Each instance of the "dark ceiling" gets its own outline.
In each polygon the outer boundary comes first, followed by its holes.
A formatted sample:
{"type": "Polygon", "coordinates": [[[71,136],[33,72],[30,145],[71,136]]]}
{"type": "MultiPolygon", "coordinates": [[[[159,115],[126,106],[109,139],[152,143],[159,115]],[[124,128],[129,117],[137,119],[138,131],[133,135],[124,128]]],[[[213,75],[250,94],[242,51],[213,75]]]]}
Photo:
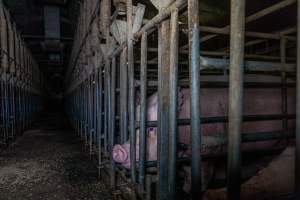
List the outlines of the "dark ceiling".
{"type": "Polygon", "coordinates": [[[22,36],[31,50],[41,69],[45,74],[51,87],[50,90],[53,93],[60,94],[62,90],[64,74],[67,66],[68,59],[72,46],[74,27],[76,20],[76,11],[79,1],[75,0],[3,0],[17,25],[18,30],[21,32],[22,36]],[[54,37],[47,37],[49,34],[45,25],[45,17],[49,18],[50,23],[49,27],[53,29],[57,29],[58,35],[54,37]],[[53,22],[55,18],[52,13],[57,13],[57,20],[59,20],[56,28],[53,22]],[[46,15],[47,9],[44,7],[51,7],[50,15],[46,15]]]}
{"type": "MultiPolygon", "coordinates": [[[[61,94],[63,88],[63,82],[68,63],[70,51],[72,47],[73,35],[75,29],[76,17],[81,0],[4,0],[6,6],[10,9],[12,16],[16,22],[18,28],[39,64],[41,69],[46,75],[51,87],[50,91],[56,94],[61,94]],[[58,9],[59,19],[58,27],[55,28],[55,14],[58,9]],[[57,8],[56,10],[44,8],[51,6],[57,8]],[[46,35],[57,35],[59,36],[50,38],[46,35]],[[49,25],[48,30],[45,24],[49,25]]],[[[271,14],[267,15],[261,19],[248,23],[246,27],[247,31],[256,31],[269,33],[287,29],[294,26],[296,18],[295,4],[293,4],[271,14]]],[[[229,24],[229,4],[230,0],[201,0],[200,21],[201,25],[223,27],[229,24]]],[[[283,0],[247,0],[247,16],[269,7],[283,0]]],[[[226,49],[229,44],[229,36],[219,36],[213,39],[205,42],[200,46],[204,50],[219,50],[226,49]]],[[[150,19],[158,13],[155,7],[151,4],[150,0],[134,0],[147,6],[145,18],[150,19]]],[[[153,38],[153,43],[149,46],[157,46],[157,40],[153,38]]],[[[279,53],[278,49],[279,43],[271,41],[277,46],[275,54],[279,53]]],[[[180,42],[187,43],[186,38],[182,37],[180,42]]],[[[186,19],[182,19],[183,25],[187,25],[186,19]]],[[[205,37],[205,33],[200,36],[205,37]]]]}

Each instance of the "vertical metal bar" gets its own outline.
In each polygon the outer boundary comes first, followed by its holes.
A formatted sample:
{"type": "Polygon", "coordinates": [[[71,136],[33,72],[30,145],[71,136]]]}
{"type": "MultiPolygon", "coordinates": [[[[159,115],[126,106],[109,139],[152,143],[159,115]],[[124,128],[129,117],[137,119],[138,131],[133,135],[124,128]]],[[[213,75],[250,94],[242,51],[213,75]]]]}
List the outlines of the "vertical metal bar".
{"type": "Polygon", "coordinates": [[[140,97],[141,101],[140,106],[140,125],[139,154],[139,179],[140,189],[141,193],[144,193],[145,189],[145,174],[146,152],[146,138],[147,130],[146,126],[147,116],[147,50],[148,44],[147,37],[147,33],[142,34],[141,45],[141,58],[140,85],[140,97]]]}
{"type": "Polygon", "coordinates": [[[170,52],[170,87],[169,91],[170,91],[169,103],[170,107],[169,116],[169,161],[168,165],[169,175],[169,184],[168,182],[169,188],[169,199],[175,199],[176,195],[176,177],[177,145],[177,112],[178,80],[178,46],[179,40],[178,42],[179,37],[178,30],[178,10],[174,10],[171,15],[171,19],[170,52]]]}
{"type": "Polygon", "coordinates": [[[133,35],[132,31],[133,25],[132,19],[133,13],[133,9],[132,0],[127,0],[127,33],[128,61],[128,66],[129,88],[129,94],[128,98],[129,102],[129,120],[130,142],[130,150],[131,172],[131,180],[134,184],[136,181],[136,143],[135,122],[135,97],[134,76],[134,64],[133,43],[133,35]]]}
{"type": "Polygon", "coordinates": [[[88,83],[88,79],[90,78],[86,77],[86,81],[85,79],[84,83],[85,99],[84,104],[85,102],[85,117],[84,121],[85,127],[85,148],[88,144],[88,119],[89,114],[88,110],[89,106],[89,96],[88,83]]]}
{"type": "Polygon", "coordinates": [[[244,47],[245,17],[245,0],[231,0],[231,25],[230,32],[231,30],[230,39],[230,67],[229,90],[229,101],[228,114],[229,118],[228,123],[228,168],[227,166],[228,174],[228,186],[227,184],[228,199],[236,200],[240,199],[240,192],[241,170],[241,137],[242,119],[243,97],[243,85],[244,67],[243,63],[244,55],[244,47]]]}
{"type": "Polygon", "coordinates": [[[98,96],[97,91],[98,88],[97,83],[98,85],[97,80],[97,69],[95,69],[93,75],[93,110],[92,108],[93,116],[93,131],[94,129],[93,136],[93,142],[94,140],[93,146],[96,147],[97,147],[97,118],[98,104],[97,100],[98,96]]]}
{"type": "Polygon", "coordinates": [[[127,48],[124,48],[121,54],[120,59],[120,100],[121,98],[120,107],[120,113],[121,111],[120,118],[120,123],[121,139],[121,143],[125,143],[128,139],[127,135],[128,131],[128,97],[127,93],[128,89],[128,83],[127,76],[128,78],[127,63],[127,48]]]}
{"type": "Polygon", "coordinates": [[[102,113],[103,103],[103,79],[102,66],[99,67],[98,76],[98,84],[99,89],[97,90],[98,94],[98,108],[99,108],[97,117],[97,121],[98,129],[97,127],[98,139],[98,173],[99,177],[101,176],[101,172],[102,156],[102,141],[103,125],[102,121],[103,117],[102,113]]]}
{"type": "Polygon", "coordinates": [[[297,74],[296,93],[296,117],[296,145],[295,164],[295,199],[300,199],[300,0],[297,0],[297,69],[296,76],[297,74]]]}
{"type": "Polygon", "coordinates": [[[90,104],[89,110],[89,114],[90,118],[89,121],[90,125],[89,132],[89,149],[90,159],[92,159],[93,149],[93,135],[95,130],[94,129],[94,114],[93,110],[95,109],[93,102],[94,104],[94,93],[93,95],[94,87],[94,72],[90,75],[90,79],[89,84],[90,85],[89,90],[90,101],[89,106],[90,104]]]}
{"type": "Polygon", "coordinates": [[[146,178],[145,189],[146,187],[145,191],[146,189],[146,195],[145,200],[151,200],[152,198],[152,189],[151,191],[152,185],[152,177],[151,175],[147,175],[146,178]]]}
{"type": "Polygon", "coordinates": [[[112,148],[111,143],[112,145],[112,129],[111,125],[112,113],[112,82],[111,71],[112,67],[111,62],[110,60],[107,60],[106,68],[107,70],[107,75],[106,73],[107,79],[107,104],[108,108],[107,113],[107,127],[108,133],[107,131],[108,144],[107,144],[108,146],[107,151],[108,149],[109,153],[112,148]]]}
{"type": "Polygon", "coordinates": [[[286,85],[287,81],[286,72],[286,42],[287,42],[286,38],[282,37],[280,41],[280,54],[282,69],[281,76],[282,86],[283,84],[281,91],[281,97],[282,109],[282,113],[284,116],[282,123],[282,129],[284,132],[286,134],[288,126],[287,109],[287,89],[286,85]]]}
{"type": "MultiPolygon", "coordinates": [[[[108,58],[105,58],[105,64],[104,85],[104,133],[104,152],[107,153],[108,149],[108,137],[108,111],[109,105],[107,105],[111,102],[108,102],[108,76],[108,71],[110,67],[110,63],[108,58]]],[[[104,36],[106,40],[106,50],[110,49],[111,42],[110,35],[110,27],[111,7],[111,0],[103,0],[101,3],[101,10],[102,12],[100,13],[103,24],[102,31],[104,36]]]]}
{"type": "MultiPolygon", "coordinates": [[[[162,200],[168,200],[168,192],[169,188],[168,183],[168,166],[169,158],[168,149],[166,150],[169,144],[168,140],[169,118],[169,82],[170,56],[169,52],[170,48],[170,19],[162,21],[158,33],[158,93],[158,147],[158,180],[157,199],[162,200]]],[[[171,3],[169,0],[165,0],[160,2],[162,8],[169,5],[171,3]]],[[[159,10],[162,11],[163,9],[159,10]]]]}
{"type": "Polygon", "coordinates": [[[7,136],[7,125],[6,108],[7,104],[6,106],[7,91],[6,93],[7,87],[7,74],[6,74],[8,66],[8,55],[7,57],[8,49],[8,40],[7,36],[8,32],[7,24],[5,16],[3,3],[2,0],[0,0],[0,22],[1,27],[0,31],[1,35],[1,48],[4,52],[2,56],[1,63],[1,71],[2,91],[2,109],[3,118],[4,134],[3,139],[4,137],[4,141],[6,144],[7,136]]]}
{"type": "MultiPolygon", "coordinates": [[[[116,89],[116,57],[114,57],[112,58],[111,77],[111,120],[110,118],[111,128],[110,132],[111,138],[110,151],[111,153],[114,145],[115,145],[116,130],[115,126],[116,126],[115,120],[116,118],[115,113],[116,89]]],[[[116,174],[115,169],[116,171],[115,164],[115,163],[112,156],[112,153],[111,154],[111,189],[113,189],[114,191],[116,184],[116,174]]]]}
{"type": "Polygon", "coordinates": [[[191,173],[192,180],[191,182],[192,186],[191,191],[192,195],[192,199],[200,199],[201,197],[202,188],[201,166],[201,132],[200,109],[200,68],[199,57],[200,53],[199,26],[199,2],[196,0],[189,0],[188,3],[189,30],[189,47],[190,57],[189,55],[190,63],[190,79],[191,101],[190,107],[191,113],[191,146],[192,150],[191,173]]]}
{"type": "Polygon", "coordinates": [[[110,98],[110,82],[111,84],[110,75],[110,60],[108,59],[106,59],[105,64],[105,69],[104,78],[105,82],[104,86],[105,91],[104,96],[104,107],[105,105],[104,112],[104,149],[105,153],[108,153],[109,138],[110,122],[109,124],[110,114],[111,103],[110,98]]]}

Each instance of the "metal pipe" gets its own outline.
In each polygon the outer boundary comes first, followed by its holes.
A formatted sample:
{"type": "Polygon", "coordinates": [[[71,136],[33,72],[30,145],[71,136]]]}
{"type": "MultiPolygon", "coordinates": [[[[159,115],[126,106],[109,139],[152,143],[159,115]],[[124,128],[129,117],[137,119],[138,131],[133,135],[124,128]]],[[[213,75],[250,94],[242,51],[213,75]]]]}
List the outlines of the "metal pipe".
{"type": "Polygon", "coordinates": [[[127,59],[127,48],[124,48],[120,56],[120,125],[121,143],[125,143],[128,139],[128,100],[128,95],[127,90],[128,92],[128,81],[127,76],[128,78],[127,59]]]}
{"type": "Polygon", "coordinates": [[[169,173],[168,178],[169,178],[168,182],[169,186],[169,199],[175,199],[176,195],[176,178],[177,146],[177,115],[178,81],[178,46],[179,42],[178,21],[178,10],[174,10],[171,15],[171,19],[170,52],[170,87],[169,91],[170,91],[169,103],[170,107],[169,116],[169,155],[169,160],[168,167],[169,173]]]}
{"type": "Polygon", "coordinates": [[[143,33],[148,31],[153,28],[158,24],[159,24],[164,20],[169,17],[174,10],[178,9],[180,10],[184,8],[187,4],[187,0],[176,0],[171,5],[167,6],[159,12],[159,14],[154,17],[143,26],[138,32],[134,34],[134,38],[137,39],[141,37],[143,33]]]}
{"type": "MultiPolygon", "coordinates": [[[[111,122],[110,128],[111,126],[110,132],[111,138],[110,143],[111,141],[110,148],[110,152],[112,151],[114,144],[115,146],[116,130],[116,122],[115,124],[116,116],[116,109],[115,111],[116,106],[115,101],[116,103],[116,57],[113,57],[112,61],[111,70],[111,112],[110,124],[111,122]]],[[[111,155],[111,172],[110,176],[111,184],[111,188],[114,190],[116,186],[116,182],[115,163],[113,159],[112,154],[112,153],[109,154],[111,155]]]]}
{"type": "Polygon", "coordinates": [[[245,24],[245,0],[231,0],[231,13],[230,56],[230,70],[229,93],[229,101],[228,114],[229,118],[228,131],[228,157],[227,168],[228,172],[227,177],[228,182],[227,185],[227,191],[228,199],[235,200],[241,199],[240,198],[241,165],[241,135],[242,119],[243,97],[244,68],[243,65],[244,56],[245,24]]]}
{"type": "Polygon", "coordinates": [[[191,168],[191,178],[192,176],[191,185],[191,191],[192,199],[201,199],[202,188],[201,161],[201,132],[200,109],[200,62],[199,57],[200,53],[199,14],[199,2],[196,0],[188,0],[188,9],[189,41],[189,48],[190,54],[189,58],[190,78],[191,102],[190,104],[191,118],[191,151],[192,155],[191,168]]]}
{"type": "MultiPolygon", "coordinates": [[[[281,120],[285,118],[289,119],[294,119],[297,117],[294,115],[284,115],[280,114],[278,115],[247,115],[243,116],[243,122],[249,122],[264,121],[281,120]]],[[[201,124],[223,123],[228,123],[228,117],[226,116],[220,116],[218,117],[201,117],[200,122],[201,120],[201,124]]],[[[191,121],[190,119],[177,119],[177,123],[179,126],[190,125],[191,121]]],[[[158,121],[146,121],[147,128],[148,127],[157,127],[158,125],[158,121]]],[[[139,122],[140,121],[136,122],[136,128],[139,128],[139,122]]]]}
{"type": "MultiPolygon", "coordinates": [[[[286,7],[296,2],[296,0],[285,0],[278,3],[266,8],[255,13],[247,17],[246,16],[245,23],[249,23],[253,21],[257,20],[265,16],[277,11],[286,7]]],[[[201,42],[204,42],[214,38],[218,36],[219,35],[212,34],[214,35],[210,35],[206,36],[206,39],[202,39],[201,42]]],[[[221,29],[228,30],[229,30],[230,26],[231,25],[229,25],[224,27],[221,29]]]]}
{"type": "Polygon", "coordinates": [[[134,64],[133,43],[133,34],[132,30],[133,26],[132,18],[133,14],[133,9],[132,0],[127,0],[127,5],[126,3],[127,11],[127,41],[128,53],[127,57],[128,61],[128,66],[129,88],[129,94],[128,98],[129,104],[129,123],[130,141],[130,145],[131,175],[131,179],[132,183],[136,183],[136,144],[135,123],[135,96],[134,75],[134,64]]]}
{"type": "Polygon", "coordinates": [[[147,37],[147,33],[144,33],[142,37],[141,44],[141,62],[140,83],[141,81],[140,88],[140,97],[141,101],[140,106],[140,128],[139,157],[139,181],[141,194],[145,191],[145,173],[146,151],[147,146],[146,148],[147,143],[146,141],[147,135],[146,137],[147,131],[146,127],[147,115],[147,50],[148,44],[147,37]]]}
{"type": "Polygon", "coordinates": [[[295,199],[300,199],[300,0],[298,0],[297,3],[297,69],[296,74],[297,78],[296,97],[296,117],[297,115],[296,122],[296,143],[295,162],[295,199]]]}
{"type": "MultiPolygon", "coordinates": [[[[287,82],[287,76],[285,71],[286,57],[286,42],[287,42],[285,38],[283,36],[280,41],[280,53],[282,68],[281,77],[282,85],[285,85],[287,82]]],[[[282,109],[282,113],[283,115],[287,115],[287,89],[286,87],[282,87],[281,90],[281,97],[282,109]]],[[[285,132],[288,128],[288,121],[285,117],[282,122],[282,128],[285,132]]]]}
{"type": "MultiPolygon", "coordinates": [[[[169,143],[169,96],[170,66],[170,19],[165,19],[167,20],[161,21],[158,31],[158,116],[157,114],[158,122],[158,128],[157,132],[158,138],[157,145],[158,167],[157,165],[158,171],[157,197],[157,199],[161,200],[165,200],[169,199],[168,195],[169,187],[168,169],[169,155],[168,151],[169,143]]],[[[166,11],[163,8],[168,6],[173,1],[169,0],[160,1],[160,8],[159,13],[163,13],[166,11]]]]}
{"type": "Polygon", "coordinates": [[[102,150],[101,152],[102,146],[102,142],[103,128],[103,124],[102,122],[103,118],[102,114],[103,106],[103,79],[102,66],[100,66],[98,70],[97,77],[98,77],[97,82],[98,89],[97,90],[97,96],[98,102],[97,100],[98,105],[97,116],[97,125],[98,143],[98,176],[101,177],[101,173],[102,157],[102,150]]]}

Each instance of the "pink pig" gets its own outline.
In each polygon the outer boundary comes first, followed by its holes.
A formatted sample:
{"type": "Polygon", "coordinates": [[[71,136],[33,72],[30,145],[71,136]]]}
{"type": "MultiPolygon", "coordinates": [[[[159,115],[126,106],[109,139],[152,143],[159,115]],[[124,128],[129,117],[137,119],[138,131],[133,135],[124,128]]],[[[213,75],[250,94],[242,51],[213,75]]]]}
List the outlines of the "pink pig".
{"type": "MultiPolygon", "coordinates": [[[[244,106],[243,115],[264,115],[281,114],[281,88],[256,89],[245,89],[244,98],[244,106]]],[[[228,110],[228,89],[218,88],[216,89],[201,89],[200,95],[201,103],[201,117],[212,117],[227,116],[228,110]]],[[[226,133],[227,131],[227,123],[215,123],[211,124],[201,124],[202,144],[202,154],[219,153],[225,153],[227,149],[226,143],[218,143],[214,136],[226,133]]],[[[249,133],[275,131],[282,130],[282,120],[271,120],[269,121],[243,122],[243,133],[249,133]]],[[[190,89],[180,89],[178,93],[178,119],[186,119],[190,118],[190,89]]],[[[129,141],[122,145],[116,145],[113,150],[113,158],[117,163],[121,163],[125,168],[130,168],[130,158],[129,154],[130,146],[129,141]]],[[[147,161],[153,161],[157,160],[157,128],[148,128],[147,141],[147,161]]],[[[147,99],[147,121],[157,121],[157,93],[155,93],[147,99]]],[[[261,141],[263,142],[245,143],[241,146],[243,151],[259,150],[268,149],[276,145],[278,141],[261,141]]],[[[206,185],[209,182],[213,175],[216,167],[216,161],[214,160],[203,162],[203,178],[206,185]]],[[[185,144],[189,147],[190,141],[190,126],[188,125],[178,127],[178,142],[185,144]]],[[[295,91],[288,89],[288,114],[294,114],[295,110],[295,91]]],[[[137,129],[136,158],[138,162],[139,159],[139,132],[137,129]]],[[[289,120],[288,126],[289,130],[295,127],[293,121],[289,120]]],[[[138,104],[136,111],[136,119],[139,120],[139,115],[140,107],[138,104]]],[[[185,156],[189,156],[190,152],[190,147],[182,154],[185,156]]],[[[185,187],[185,191],[189,190],[190,185],[186,182],[185,187]]]]}

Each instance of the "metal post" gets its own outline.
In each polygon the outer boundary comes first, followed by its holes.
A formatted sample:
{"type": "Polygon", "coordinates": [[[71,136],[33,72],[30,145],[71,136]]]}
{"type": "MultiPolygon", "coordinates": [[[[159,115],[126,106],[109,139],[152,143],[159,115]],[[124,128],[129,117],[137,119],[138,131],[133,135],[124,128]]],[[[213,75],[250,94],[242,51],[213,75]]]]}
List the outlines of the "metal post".
{"type": "Polygon", "coordinates": [[[169,119],[169,161],[168,165],[169,175],[169,184],[168,182],[169,188],[169,199],[175,199],[176,195],[176,177],[177,145],[177,112],[178,80],[178,45],[179,41],[178,24],[178,10],[174,10],[171,15],[171,19],[170,52],[170,89],[169,106],[170,104],[169,119]]]}
{"type": "Polygon", "coordinates": [[[297,3],[297,51],[297,85],[296,89],[297,94],[296,105],[296,117],[297,115],[296,122],[296,145],[295,164],[295,199],[300,199],[300,0],[298,0],[297,3]]]}
{"type": "Polygon", "coordinates": [[[190,79],[191,101],[190,109],[191,111],[191,135],[192,157],[191,165],[192,187],[191,191],[192,195],[192,199],[200,199],[202,190],[201,179],[202,181],[201,172],[201,135],[200,104],[200,66],[199,59],[200,51],[199,28],[199,2],[196,0],[189,0],[188,3],[189,29],[189,47],[190,57],[189,55],[190,63],[190,79]]]}
{"type": "Polygon", "coordinates": [[[105,68],[105,74],[106,84],[105,88],[106,92],[106,98],[105,96],[106,101],[106,105],[107,107],[106,111],[105,124],[105,146],[105,152],[108,154],[111,149],[110,145],[111,137],[111,129],[112,129],[110,121],[111,119],[112,104],[111,97],[112,97],[111,90],[111,62],[108,58],[106,61],[105,68]]]}
{"type": "MultiPolygon", "coordinates": [[[[116,118],[115,114],[116,114],[115,110],[116,92],[116,57],[114,57],[112,58],[111,77],[111,111],[110,128],[111,126],[110,132],[111,138],[110,142],[111,142],[110,147],[110,151],[111,153],[114,145],[115,145],[116,130],[115,126],[116,126],[115,120],[116,118]]],[[[116,182],[116,172],[115,163],[112,157],[112,152],[111,154],[111,187],[114,191],[115,188],[116,182]]]]}
{"type": "Polygon", "coordinates": [[[126,49],[125,47],[121,53],[120,60],[120,100],[121,98],[120,107],[120,125],[121,143],[125,143],[128,139],[127,134],[128,136],[128,101],[127,103],[128,97],[127,93],[128,89],[128,83],[127,76],[128,78],[127,59],[127,47],[126,49]]]}
{"type": "Polygon", "coordinates": [[[281,80],[283,85],[281,91],[281,96],[282,110],[282,114],[285,115],[282,122],[282,128],[283,132],[287,132],[288,127],[287,110],[287,87],[285,86],[287,82],[286,71],[286,42],[287,42],[286,38],[282,37],[280,41],[280,50],[282,69],[281,76],[281,80]]]}
{"type": "Polygon", "coordinates": [[[135,123],[135,97],[134,76],[134,64],[133,43],[133,35],[132,31],[133,25],[132,19],[133,13],[133,9],[132,0],[127,0],[127,33],[128,61],[128,66],[129,88],[129,94],[128,98],[129,104],[129,120],[130,142],[130,149],[131,171],[131,180],[134,184],[136,181],[136,144],[135,123]]]}
{"type": "Polygon", "coordinates": [[[231,0],[231,23],[230,30],[231,28],[230,41],[230,69],[229,92],[229,110],[228,117],[229,115],[228,136],[228,168],[227,166],[228,174],[228,186],[227,184],[228,199],[232,200],[236,200],[240,199],[240,192],[241,170],[241,137],[242,119],[243,97],[243,85],[244,67],[243,63],[244,55],[244,43],[245,21],[245,0],[231,0]]]}
{"type": "Polygon", "coordinates": [[[98,176],[101,177],[101,173],[102,157],[102,141],[103,129],[103,125],[102,121],[103,117],[102,113],[103,109],[103,81],[102,64],[99,68],[97,76],[98,77],[97,82],[98,87],[97,92],[98,98],[97,96],[98,102],[97,100],[98,105],[97,120],[97,125],[98,143],[98,176]]]}
{"type": "MultiPolygon", "coordinates": [[[[168,139],[169,127],[169,92],[170,58],[170,19],[167,19],[161,22],[158,32],[158,116],[158,139],[157,143],[158,147],[158,170],[157,199],[162,200],[167,200],[168,198],[169,185],[168,184],[168,166],[169,158],[168,149],[169,143],[168,139]]],[[[164,0],[160,2],[160,8],[159,13],[163,12],[164,8],[168,6],[171,2],[171,0],[164,0]]]]}
{"type": "Polygon", "coordinates": [[[146,139],[147,129],[146,125],[147,117],[147,50],[148,44],[147,37],[147,33],[144,33],[142,37],[141,44],[141,62],[140,83],[140,96],[141,100],[140,107],[140,125],[139,154],[139,181],[141,194],[145,192],[145,174],[146,152],[146,144],[147,146],[146,139]]]}

